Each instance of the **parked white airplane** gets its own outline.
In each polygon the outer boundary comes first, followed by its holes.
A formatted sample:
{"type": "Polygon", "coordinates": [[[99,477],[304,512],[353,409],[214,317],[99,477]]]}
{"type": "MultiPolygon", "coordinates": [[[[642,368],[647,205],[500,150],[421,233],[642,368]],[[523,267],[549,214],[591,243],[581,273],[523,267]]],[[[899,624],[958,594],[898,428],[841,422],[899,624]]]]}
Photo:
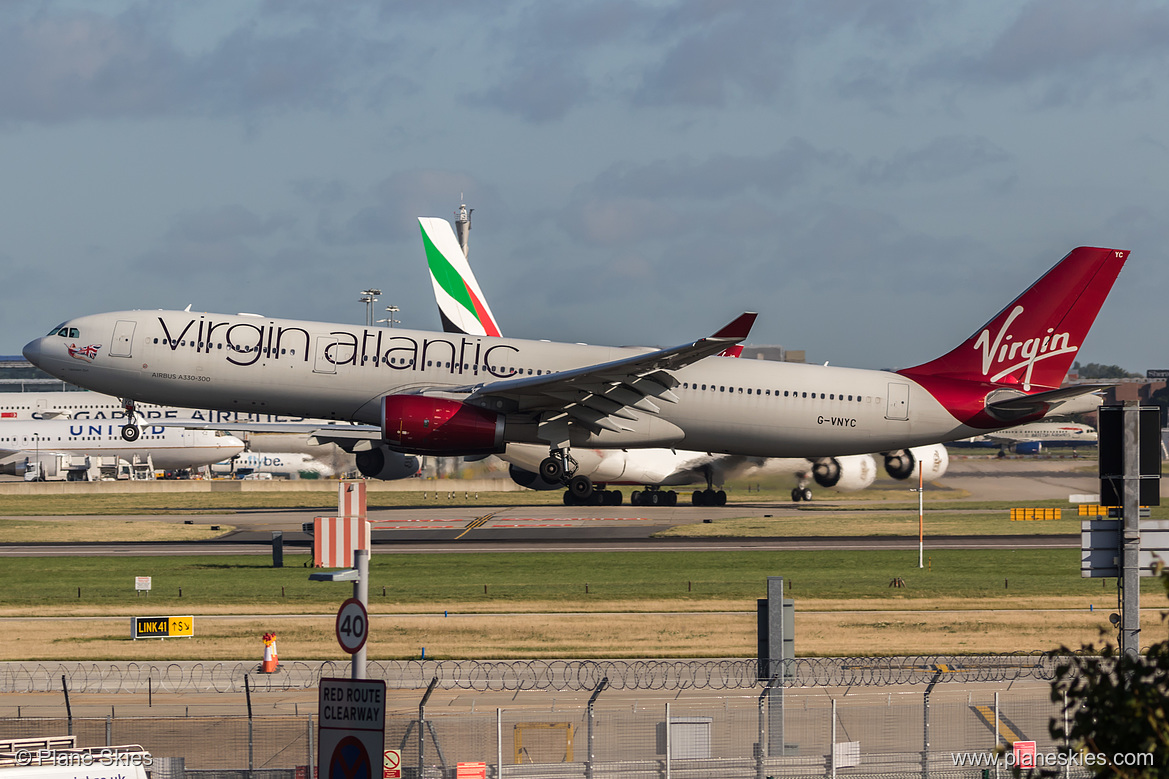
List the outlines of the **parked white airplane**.
{"type": "MultiPolygon", "coordinates": [[[[441,333],[184,311],[124,311],[77,317],[27,344],[22,352],[33,364],[71,383],[131,400],[381,424],[379,440],[365,442],[372,450],[453,456],[502,452],[508,443],[545,444],[550,449],[539,470],[548,482],[564,478],[578,499],[591,496],[592,481],[576,472],[571,448],[674,448],[758,457],[826,457],[896,450],[959,439],[1040,419],[1061,401],[1099,389],[1098,385],[1059,388],[1069,366],[1127,258],[1128,251],[1078,247],[957,348],[930,362],[893,372],[749,360],[704,360],[745,339],[756,316],[745,313],[711,336],[666,349],[617,348],[503,338],[451,337],[441,333]]],[[[122,435],[134,437],[138,428],[128,423],[122,435]]]]}
{"type": "Polygon", "coordinates": [[[1038,422],[989,433],[984,435],[958,441],[952,444],[957,447],[999,447],[1003,450],[1009,449],[1019,454],[1039,454],[1044,447],[1072,447],[1098,444],[1098,437],[1096,429],[1088,425],[1068,422],[1038,422]]]}
{"type": "MultiPolygon", "coordinates": [[[[251,412],[165,406],[144,402],[135,404],[137,417],[149,423],[179,427],[225,430],[232,433],[268,432],[249,437],[246,446],[251,451],[279,454],[299,447],[304,455],[316,456],[321,444],[334,441],[324,436],[317,444],[308,445],[306,435],[331,424],[326,421],[251,412]],[[264,431],[255,429],[254,425],[265,425],[264,431]],[[209,424],[195,426],[189,422],[209,424]]],[[[120,399],[97,392],[84,391],[33,393],[0,393],[0,424],[7,421],[38,419],[109,420],[123,424],[128,416],[120,399]]],[[[365,476],[389,480],[410,477],[417,473],[420,466],[418,458],[410,455],[371,450],[357,453],[355,460],[358,470],[365,476]]],[[[350,436],[339,440],[348,453],[356,441],[350,436]]]]}
{"type": "Polygon", "coordinates": [[[335,472],[332,467],[308,454],[296,452],[275,453],[269,452],[254,452],[248,451],[210,465],[212,476],[243,476],[257,474],[286,477],[307,472],[325,478],[333,476],[335,472]]]}
{"type": "Polygon", "coordinates": [[[25,467],[41,458],[58,454],[68,454],[99,457],[116,457],[127,461],[152,459],[155,469],[172,470],[198,467],[237,455],[245,449],[243,441],[222,431],[184,429],[180,427],[144,426],[135,442],[129,444],[122,436],[122,423],[108,421],[55,420],[9,421],[0,423],[0,472],[23,476],[25,467]]]}
{"type": "MultiPolygon", "coordinates": [[[[647,490],[631,492],[633,505],[677,505],[677,492],[658,488],[706,482],[706,489],[692,491],[692,505],[725,505],[726,493],[721,488],[726,480],[753,472],[795,474],[801,481],[791,490],[792,501],[810,500],[813,494],[807,483],[814,479],[821,487],[852,491],[868,488],[877,478],[877,465],[871,453],[818,459],[741,457],[665,448],[628,449],[574,449],[578,474],[586,476],[598,485],[645,485],[647,490]]],[[[468,262],[467,229],[460,229],[458,237],[446,219],[422,217],[419,221],[436,303],[445,332],[476,336],[502,336],[502,332],[468,262]]],[[[922,462],[924,479],[931,482],[942,476],[948,467],[948,455],[943,445],[934,444],[884,456],[888,473],[901,480],[918,473],[917,462],[922,462]]],[[[564,484],[547,481],[539,475],[540,464],[546,456],[547,447],[531,444],[509,443],[499,457],[510,464],[509,475],[518,484],[536,490],[562,489],[564,484]]],[[[619,490],[599,489],[590,497],[594,504],[620,505],[623,498],[619,490]]],[[[465,206],[460,206],[457,225],[469,227],[469,216],[465,206]]],[[[567,506],[576,503],[572,491],[565,490],[564,499],[567,506]]]]}

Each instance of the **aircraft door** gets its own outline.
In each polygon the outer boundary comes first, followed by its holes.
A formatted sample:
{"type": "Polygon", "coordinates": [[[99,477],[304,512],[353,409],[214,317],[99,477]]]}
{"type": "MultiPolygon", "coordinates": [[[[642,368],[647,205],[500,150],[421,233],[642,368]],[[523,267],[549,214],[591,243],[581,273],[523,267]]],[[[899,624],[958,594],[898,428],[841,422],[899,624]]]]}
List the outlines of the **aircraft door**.
{"type": "Polygon", "coordinates": [[[908,420],[909,385],[901,383],[888,383],[888,399],[886,415],[886,419],[893,420],[908,420]]]}
{"type": "Polygon", "coordinates": [[[134,321],[120,320],[115,325],[113,332],[112,343],[109,352],[111,356],[124,357],[132,357],[132,343],[136,324],[134,321]]]}
{"type": "Polygon", "coordinates": [[[314,372],[336,374],[336,369],[335,354],[337,346],[337,338],[329,336],[317,336],[315,346],[315,351],[314,372]]]}

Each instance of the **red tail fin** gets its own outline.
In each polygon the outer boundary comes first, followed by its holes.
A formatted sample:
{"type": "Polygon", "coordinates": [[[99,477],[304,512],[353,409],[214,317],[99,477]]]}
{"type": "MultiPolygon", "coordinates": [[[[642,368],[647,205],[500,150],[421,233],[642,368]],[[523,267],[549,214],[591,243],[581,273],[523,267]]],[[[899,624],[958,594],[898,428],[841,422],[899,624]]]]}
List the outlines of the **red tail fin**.
{"type": "Polygon", "coordinates": [[[1129,254],[1127,250],[1080,247],[1072,251],[1041,278],[958,348],[932,361],[897,372],[908,376],[925,375],[1012,385],[1029,392],[1032,387],[1055,388],[1061,385],[1077,352],[1129,254]]]}

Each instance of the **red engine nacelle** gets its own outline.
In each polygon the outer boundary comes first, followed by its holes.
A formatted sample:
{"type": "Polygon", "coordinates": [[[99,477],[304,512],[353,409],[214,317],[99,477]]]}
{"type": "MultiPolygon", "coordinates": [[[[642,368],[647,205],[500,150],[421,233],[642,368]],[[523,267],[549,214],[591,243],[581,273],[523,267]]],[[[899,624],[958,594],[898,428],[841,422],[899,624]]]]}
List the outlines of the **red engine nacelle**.
{"type": "Polygon", "coordinates": [[[500,453],[504,451],[504,435],[505,419],[503,415],[471,406],[455,400],[412,395],[391,395],[383,397],[382,432],[386,444],[393,448],[414,453],[447,456],[500,453]]]}

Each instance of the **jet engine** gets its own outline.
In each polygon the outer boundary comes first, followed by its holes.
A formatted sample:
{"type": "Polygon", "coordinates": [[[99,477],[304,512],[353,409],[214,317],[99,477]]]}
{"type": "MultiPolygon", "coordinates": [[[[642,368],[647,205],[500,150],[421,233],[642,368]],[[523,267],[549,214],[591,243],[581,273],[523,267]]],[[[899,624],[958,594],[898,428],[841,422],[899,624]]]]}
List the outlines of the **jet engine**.
{"type": "Polygon", "coordinates": [[[394,451],[383,445],[377,445],[371,449],[357,452],[354,457],[358,470],[364,477],[383,480],[394,480],[411,477],[418,473],[420,466],[419,458],[394,451]]]}
{"type": "Polygon", "coordinates": [[[890,477],[901,480],[909,479],[917,475],[919,462],[924,466],[922,477],[926,483],[942,477],[948,468],[949,459],[947,450],[940,444],[924,446],[914,447],[907,450],[898,450],[886,453],[884,462],[886,471],[890,477]]]}
{"type": "Polygon", "coordinates": [[[851,455],[832,458],[822,458],[815,461],[812,470],[813,479],[822,487],[829,488],[833,487],[846,491],[853,491],[868,488],[874,481],[877,474],[876,462],[871,455],[851,455]]]}
{"type": "Polygon", "coordinates": [[[383,398],[382,431],[384,442],[392,449],[416,453],[449,456],[502,453],[504,449],[504,416],[454,400],[416,395],[388,395],[383,398]]]}
{"type": "Polygon", "coordinates": [[[520,468],[513,464],[509,466],[509,476],[513,481],[521,486],[531,489],[540,491],[564,489],[564,485],[560,483],[547,482],[541,475],[520,468]]]}
{"type": "Polygon", "coordinates": [[[1032,441],[1028,442],[1018,442],[1013,446],[1013,450],[1016,454],[1027,455],[1036,455],[1042,453],[1042,443],[1039,441],[1032,441]]]}

